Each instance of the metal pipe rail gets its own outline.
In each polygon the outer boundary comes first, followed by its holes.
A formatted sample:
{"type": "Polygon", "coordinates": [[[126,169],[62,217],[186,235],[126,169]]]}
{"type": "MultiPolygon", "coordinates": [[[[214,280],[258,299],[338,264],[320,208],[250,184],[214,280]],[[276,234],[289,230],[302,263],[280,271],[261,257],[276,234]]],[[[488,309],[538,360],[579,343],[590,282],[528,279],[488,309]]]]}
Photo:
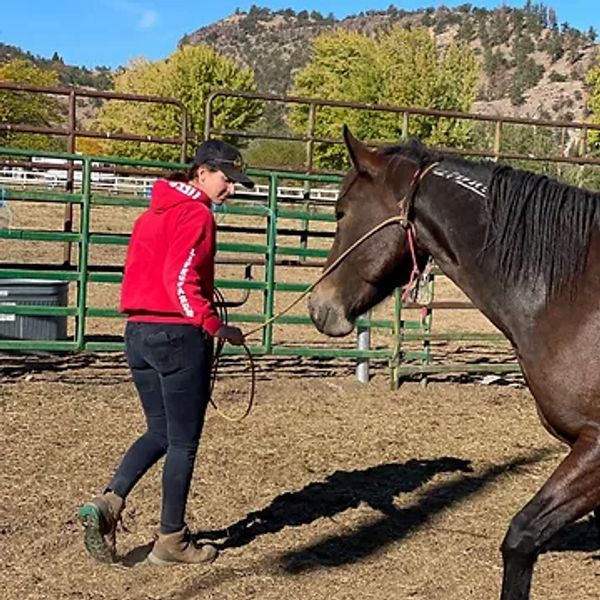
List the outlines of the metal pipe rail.
{"type": "MultiPolygon", "coordinates": [[[[400,106],[300,97],[227,90],[217,90],[210,94],[206,101],[204,132],[204,139],[214,136],[235,136],[250,139],[273,139],[306,143],[306,157],[304,168],[310,173],[324,172],[314,166],[314,145],[320,144],[340,145],[344,143],[341,137],[332,138],[320,136],[316,134],[320,109],[327,108],[353,109],[360,111],[389,113],[402,116],[402,138],[406,139],[411,135],[410,122],[412,117],[429,117],[479,123],[488,123],[494,125],[493,148],[439,148],[459,155],[497,160],[506,160],[544,162],[559,164],[586,165],[600,165],[600,159],[589,152],[588,136],[590,132],[600,131],[600,125],[582,122],[568,121],[556,121],[505,116],[400,106]],[[217,98],[243,98],[277,104],[306,106],[308,112],[307,129],[304,134],[281,135],[263,132],[213,127],[213,104],[217,98]],[[559,152],[546,155],[534,155],[530,153],[514,152],[503,150],[503,129],[508,125],[558,129],[562,131],[559,152]],[[578,131],[578,140],[575,148],[576,156],[567,155],[565,131],[578,131]]],[[[368,145],[375,146],[389,144],[389,140],[364,140],[368,145]]]]}

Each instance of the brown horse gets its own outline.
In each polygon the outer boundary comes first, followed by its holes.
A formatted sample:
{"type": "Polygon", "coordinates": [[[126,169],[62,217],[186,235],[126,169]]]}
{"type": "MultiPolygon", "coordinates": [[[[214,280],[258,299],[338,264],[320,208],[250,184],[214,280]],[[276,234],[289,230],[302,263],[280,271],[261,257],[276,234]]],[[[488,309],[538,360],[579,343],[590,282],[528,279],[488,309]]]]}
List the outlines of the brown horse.
{"type": "Polygon", "coordinates": [[[350,333],[356,318],[389,294],[395,287],[407,284],[414,263],[421,264],[430,256],[512,343],[545,429],[570,447],[569,453],[538,492],[513,519],[502,544],[504,568],[501,600],[528,600],[534,565],[541,548],[562,528],[600,506],[600,355],[597,348],[600,337],[600,194],[571,187],[539,175],[489,163],[481,163],[433,153],[417,142],[371,151],[344,129],[344,138],[354,167],[344,179],[336,205],[337,227],[328,265],[371,228],[397,214],[407,218],[386,226],[355,249],[314,290],[309,299],[309,313],[318,330],[334,337],[350,333]],[[414,240],[414,253],[410,251],[410,235],[414,240]]]}

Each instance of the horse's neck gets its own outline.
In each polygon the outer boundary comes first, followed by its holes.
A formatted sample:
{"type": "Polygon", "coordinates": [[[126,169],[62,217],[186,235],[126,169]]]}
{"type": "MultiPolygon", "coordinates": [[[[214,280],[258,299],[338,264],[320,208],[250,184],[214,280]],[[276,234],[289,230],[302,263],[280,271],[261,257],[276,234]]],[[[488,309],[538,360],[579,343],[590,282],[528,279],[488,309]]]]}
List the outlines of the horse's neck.
{"type": "Polygon", "coordinates": [[[419,199],[419,209],[415,211],[415,228],[417,243],[425,248],[433,257],[440,268],[503,333],[514,343],[519,332],[531,319],[532,314],[537,308],[535,299],[526,298],[507,289],[498,278],[496,266],[491,258],[487,258],[483,253],[486,231],[486,217],[482,198],[473,193],[449,194],[445,185],[445,193],[430,193],[419,199]]]}

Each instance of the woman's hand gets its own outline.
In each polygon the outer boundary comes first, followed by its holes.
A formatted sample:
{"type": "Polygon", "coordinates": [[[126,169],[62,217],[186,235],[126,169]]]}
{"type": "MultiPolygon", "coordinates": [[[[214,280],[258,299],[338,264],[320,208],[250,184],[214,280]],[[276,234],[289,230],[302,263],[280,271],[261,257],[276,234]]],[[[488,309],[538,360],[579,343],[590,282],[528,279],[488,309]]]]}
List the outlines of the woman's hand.
{"type": "Polygon", "coordinates": [[[225,339],[226,340],[233,345],[238,346],[244,344],[244,335],[238,327],[223,325],[217,331],[215,335],[216,337],[225,339]]]}

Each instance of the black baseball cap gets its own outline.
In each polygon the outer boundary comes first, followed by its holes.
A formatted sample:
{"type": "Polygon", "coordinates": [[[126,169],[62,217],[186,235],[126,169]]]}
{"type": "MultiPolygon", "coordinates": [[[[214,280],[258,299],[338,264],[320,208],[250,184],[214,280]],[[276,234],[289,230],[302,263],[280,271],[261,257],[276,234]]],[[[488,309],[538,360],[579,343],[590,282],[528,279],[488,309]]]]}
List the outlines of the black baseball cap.
{"type": "Polygon", "coordinates": [[[254,187],[254,183],[245,173],[245,165],[241,153],[232,145],[223,141],[214,139],[203,142],[197,149],[194,160],[194,165],[209,165],[221,171],[231,180],[241,184],[248,188],[254,187]]]}

